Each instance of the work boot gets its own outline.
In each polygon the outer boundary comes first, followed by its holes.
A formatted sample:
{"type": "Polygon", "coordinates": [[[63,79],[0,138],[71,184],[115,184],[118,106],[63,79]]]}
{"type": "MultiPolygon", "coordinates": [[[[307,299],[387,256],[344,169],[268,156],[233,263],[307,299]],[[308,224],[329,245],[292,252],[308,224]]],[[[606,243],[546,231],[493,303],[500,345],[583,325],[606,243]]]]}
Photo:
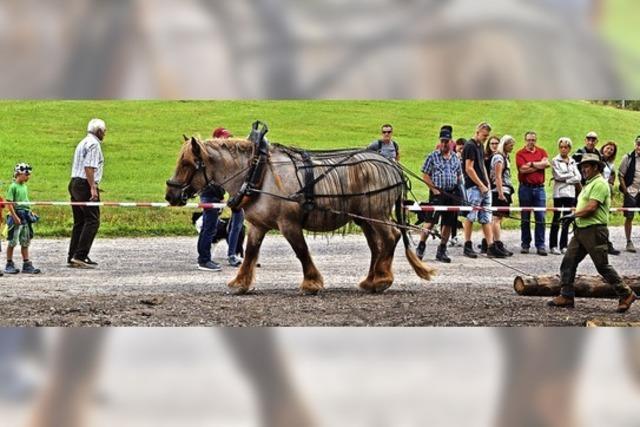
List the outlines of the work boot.
{"type": "Polygon", "coordinates": [[[34,267],[31,261],[24,261],[23,266],[22,273],[29,274],[37,274],[42,273],[40,269],[34,267]]]}
{"type": "Polygon", "coordinates": [[[512,252],[507,249],[502,241],[495,241],[495,243],[496,247],[508,257],[509,257],[513,256],[513,252],[512,252]]]}
{"type": "Polygon", "coordinates": [[[483,238],[481,244],[477,247],[480,248],[480,253],[482,254],[486,254],[487,252],[488,247],[487,242],[485,238],[483,238]]]}
{"type": "Polygon", "coordinates": [[[636,253],[636,249],[632,241],[630,240],[628,240],[626,246],[626,251],[632,253],[636,253]]]}
{"type": "Polygon", "coordinates": [[[487,249],[486,255],[490,258],[505,258],[507,257],[506,253],[503,252],[499,250],[495,243],[494,243],[490,245],[489,245],[487,249]]]}
{"type": "Polygon", "coordinates": [[[10,260],[11,261],[7,261],[6,266],[4,270],[4,273],[9,274],[17,274],[21,271],[20,270],[16,268],[14,262],[10,260]]]}
{"type": "Polygon", "coordinates": [[[426,244],[424,241],[420,241],[416,249],[416,256],[421,260],[423,259],[426,246],[426,244]]]}
{"type": "Polygon", "coordinates": [[[633,302],[637,300],[637,297],[633,291],[628,295],[628,296],[620,298],[618,306],[616,311],[619,313],[625,313],[629,309],[633,302]]]}
{"type": "Polygon", "coordinates": [[[471,241],[467,241],[464,245],[463,255],[474,259],[478,257],[477,253],[474,251],[473,246],[471,241]]]}
{"type": "Polygon", "coordinates": [[[447,252],[446,244],[440,244],[438,247],[436,255],[436,260],[437,260],[444,263],[450,263],[451,259],[448,257],[447,252]]]}
{"type": "Polygon", "coordinates": [[[608,254],[610,255],[617,256],[621,254],[620,250],[615,249],[613,246],[612,242],[608,241],[608,254]]]}
{"type": "Polygon", "coordinates": [[[551,307],[564,308],[574,308],[575,306],[575,302],[573,297],[569,297],[562,295],[560,295],[547,302],[547,306],[551,307]]]}

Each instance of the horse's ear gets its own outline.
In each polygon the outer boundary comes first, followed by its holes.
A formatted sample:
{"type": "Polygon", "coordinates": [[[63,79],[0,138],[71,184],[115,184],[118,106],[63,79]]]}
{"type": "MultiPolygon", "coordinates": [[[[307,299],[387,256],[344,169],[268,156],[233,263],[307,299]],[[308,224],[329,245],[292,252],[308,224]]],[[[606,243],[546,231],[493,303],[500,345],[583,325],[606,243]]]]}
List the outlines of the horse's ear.
{"type": "Polygon", "coordinates": [[[201,149],[199,144],[195,137],[192,137],[191,140],[192,151],[194,155],[195,156],[199,158],[201,157],[201,149]]]}
{"type": "Polygon", "coordinates": [[[189,140],[189,139],[185,134],[181,135],[183,136],[184,142],[190,141],[189,140]]]}

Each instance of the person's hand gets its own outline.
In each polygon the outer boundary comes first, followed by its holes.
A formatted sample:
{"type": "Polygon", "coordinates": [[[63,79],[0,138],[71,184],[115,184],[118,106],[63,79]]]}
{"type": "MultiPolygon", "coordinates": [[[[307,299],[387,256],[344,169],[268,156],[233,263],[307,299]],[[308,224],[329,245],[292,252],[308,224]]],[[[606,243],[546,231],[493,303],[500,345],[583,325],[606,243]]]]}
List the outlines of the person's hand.
{"type": "Polygon", "coordinates": [[[498,196],[498,199],[505,202],[507,201],[506,196],[504,194],[500,193],[498,196]]]}
{"type": "Polygon", "coordinates": [[[13,217],[14,224],[20,226],[22,223],[19,216],[16,215],[14,216],[13,217]]]}
{"type": "Polygon", "coordinates": [[[479,191],[480,190],[482,194],[484,194],[488,193],[489,190],[488,187],[483,184],[479,187],[479,191]]]}
{"type": "Polygon", "coordinates": [[[576,218],[575,213],[571,213],[571,214],[561,217],[560,220],[563,225],[569,224],[575,221],[576,218]]]}
{"type": "Polygon", "coordinates": [[[431,188],[430,190],[433,195],[436,196],[440,195],[442,193],[438,190],[440,189],[435,188],[431,188]]]}
{"type": "Polygon", "coordinates": [[[90,201],[96,201],[99,199],[99,195],[97,187],[93,186],[91,188],[91,196],[90,201]]]}

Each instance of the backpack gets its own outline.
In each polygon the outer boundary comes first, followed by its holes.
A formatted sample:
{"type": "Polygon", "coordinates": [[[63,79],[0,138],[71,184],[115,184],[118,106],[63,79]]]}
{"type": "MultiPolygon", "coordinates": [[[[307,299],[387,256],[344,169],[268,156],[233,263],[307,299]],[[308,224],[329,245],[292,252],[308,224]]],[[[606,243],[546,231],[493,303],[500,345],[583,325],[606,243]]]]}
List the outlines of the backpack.
{"type": "MultiPolygon", "coordinates": [[[[394,140],[392,140],[396,154],[399,153],[399,147],[396,141],[394,140]]],[[[382,149],[383,141],[379,139],[378,142],[378,146],[377,150],[378,152],[382,149]]]]}

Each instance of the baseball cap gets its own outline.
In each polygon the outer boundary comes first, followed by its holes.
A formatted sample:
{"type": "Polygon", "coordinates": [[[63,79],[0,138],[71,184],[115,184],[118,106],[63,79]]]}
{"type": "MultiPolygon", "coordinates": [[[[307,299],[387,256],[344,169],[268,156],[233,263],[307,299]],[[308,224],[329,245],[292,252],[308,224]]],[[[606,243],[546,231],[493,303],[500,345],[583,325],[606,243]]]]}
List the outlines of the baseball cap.
{"type": "Polygon", "coordinates": [[[213,138],[228,138],[233,136],[226,128],[222,127],[215,128],[212,134],[213,138]]]}
{"type": "Polygon", "coordinates": [[[587,133],[586,138],[593,138],[598,139],[598,136],[596,132],[592,131],[591,131],[587,133]]]}

